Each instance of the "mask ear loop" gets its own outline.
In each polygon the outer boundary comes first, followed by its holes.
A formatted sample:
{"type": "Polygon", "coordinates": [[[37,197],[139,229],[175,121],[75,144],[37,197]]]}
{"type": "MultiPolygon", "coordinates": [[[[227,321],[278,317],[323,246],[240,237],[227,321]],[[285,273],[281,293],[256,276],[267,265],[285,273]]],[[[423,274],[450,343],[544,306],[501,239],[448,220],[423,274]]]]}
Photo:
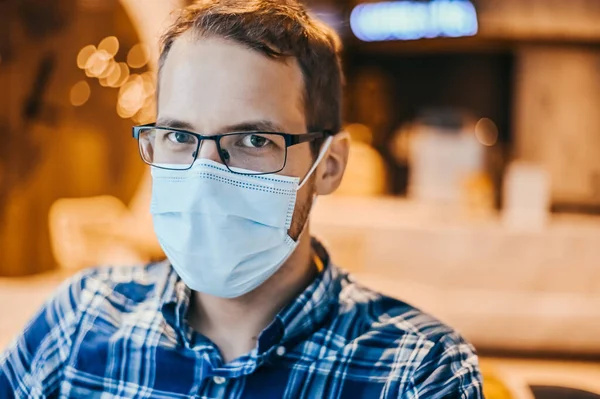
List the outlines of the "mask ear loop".
{"type": "MultiPolygon", "coordinates": [[[[297,191],[299,191],[302,187],[309,179],[325,156],[333,140],[333,136],[329,136],[325,141],[322,146],[318,156],[316,160],[302,181],[298,186],[297,191]]],[[[304,224],[300,233],[295,241],[299,242],[301,238],[305,233],[308,222],[308,218],[304,224]]],[[[313,193],[313,201],[312,205],[313,207],[318,195],[314,194],[313,193]]]]}
{"type": "Polygon", "coordinates": [[[297,190],[298,192],[309,179],[325,156],[333,140],[333,136],[329,136],[325,141],[322,146],[318,156],[316,160],[298,187],[297,190]]]}

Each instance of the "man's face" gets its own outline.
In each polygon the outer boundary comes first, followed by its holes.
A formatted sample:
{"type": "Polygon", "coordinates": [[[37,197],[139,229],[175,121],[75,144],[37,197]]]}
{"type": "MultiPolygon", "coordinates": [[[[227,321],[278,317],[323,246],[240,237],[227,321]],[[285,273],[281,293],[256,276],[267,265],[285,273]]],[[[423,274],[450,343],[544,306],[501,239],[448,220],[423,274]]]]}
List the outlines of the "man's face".
{"type": "MultiPolygon", "coordinates": [[[[304,81],[301,71],[295,60],[276,61],[234,42],[214,37],[198,38],[190,34],[185,34],[175,41],[162,68],[159,84],[160,90],[157,126],[168,126],[174,123],[179,127],[205,135],[210,135],[244,130],[253,125],[271,125],[273,131],[296,134],[306,133],[306,121],[303,104],[304,81]]],[[[289,147],[285,167],[279,174],[304,178],[313,162],[309,143],[289,147]]],[[[311,180],[298,193],[294,217],[289,233],[292,238],[297,239],[310,209],[314,187],[311,180]]],[[[221,162],[215,143],[209,140],[202,144],[198,157],[221,162]]]]}

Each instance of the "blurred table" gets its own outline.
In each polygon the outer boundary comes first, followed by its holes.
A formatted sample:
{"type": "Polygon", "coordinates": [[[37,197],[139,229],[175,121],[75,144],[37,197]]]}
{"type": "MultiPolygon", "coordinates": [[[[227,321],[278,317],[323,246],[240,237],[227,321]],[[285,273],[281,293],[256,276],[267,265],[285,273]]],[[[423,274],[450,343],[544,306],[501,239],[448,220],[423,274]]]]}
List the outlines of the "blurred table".
{"type": "Polygon", "coordinates": [[[518,351],[600,354],[600,236],[600,218],[586,217],[553,217],[544,229],[518,230],[506,228],[497,216],[472,216],[468,210],[433,208],[393,198],[367,199],[334,197],[318,199],[311,220],[311,232],[324,241],[335,263],[352,272],[364,284],[388,295],[402,299],[431,313],[454,326],[479,347],[518,351]]]}
{"type": "MultiPolygon", "coordinates": [[[[600,396],[600,363],[557,360],[486,358],[482,358],[481,362],[482,370],[489,375],[501,381],[510,388],[516,399],[534,399],[531,387],[550,387],[583,391],[600,396]]],[[[580,397],[571,393],[568,397],[574,399],[580,397]]],[[[553,389],[544,389],[544,391],[549,392],[553,389]]]]}

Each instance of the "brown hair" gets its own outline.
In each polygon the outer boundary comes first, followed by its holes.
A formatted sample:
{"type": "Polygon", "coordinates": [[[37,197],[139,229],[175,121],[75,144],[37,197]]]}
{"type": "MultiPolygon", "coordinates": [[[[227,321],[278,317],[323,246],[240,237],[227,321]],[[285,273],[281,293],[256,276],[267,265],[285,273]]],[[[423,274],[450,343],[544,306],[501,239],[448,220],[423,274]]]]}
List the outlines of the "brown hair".
{"type": "Polygon", "coordinates": [[[324,24],[308,15],[304,7],[296,0],[200,0],[184,9],[181,14],[162,38],[162,48],[159,63],[159,73],[175,40],[186,31],[192,29],[201,35],[214,35],[235,41],[274,59],[283,59],[287,57],[295,57],[303,74],[305,87],[303,98],[308,132],[327,130],[337,133],[341,128],[341,103],[343,79],[340,60],[341,43],[335,32],[324,24]]]}

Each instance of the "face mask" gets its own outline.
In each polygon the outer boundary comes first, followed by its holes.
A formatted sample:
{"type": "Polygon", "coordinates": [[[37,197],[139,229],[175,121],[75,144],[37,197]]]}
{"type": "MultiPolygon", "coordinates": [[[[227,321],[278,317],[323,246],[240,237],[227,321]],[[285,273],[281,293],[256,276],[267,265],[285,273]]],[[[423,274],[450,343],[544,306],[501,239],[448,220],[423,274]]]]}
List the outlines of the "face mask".
{"type": "Polygon", "coordinates": [[[152,168],[153,183],[151,209],[156,235],[163,250],[185,284],[193,290],[224,298],[234,298],[250,292],[263,283],[277,271],[293,252],[298,244],[288,234],[294,211],[297,192],[309,178],[325,154],[331,142],[331,136],[325,142],[316,161],[302,182],[297,178],[274,174],[253,176],[232,173],[222,164],[204,159],[197,160],[191,169],[183,171],[152,168]]]}

